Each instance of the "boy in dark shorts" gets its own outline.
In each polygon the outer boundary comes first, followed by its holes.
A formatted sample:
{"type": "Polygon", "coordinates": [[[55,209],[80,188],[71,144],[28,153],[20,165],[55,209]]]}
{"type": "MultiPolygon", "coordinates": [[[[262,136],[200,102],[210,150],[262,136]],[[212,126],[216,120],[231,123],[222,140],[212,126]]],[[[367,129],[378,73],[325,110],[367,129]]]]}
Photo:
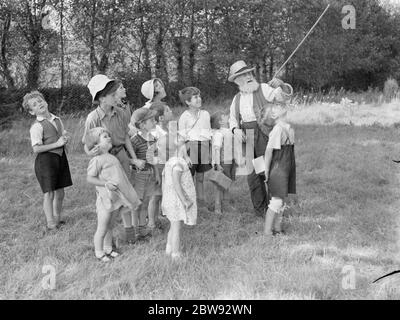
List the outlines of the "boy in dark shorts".
{"type": "Polygon", "coordinates": [[[263,120],[270,119],[274,120],[274,127],[270,133],[265,153],[265,182],[268,187],[268,191],[271,197],[266,214],[265,221],[264,234],[268,236],[282,233],[282,219],[285,208],[284,200],[288,197],[288,194],[296,194],[296,168],[294,148],[294,131],[290,124],[285,121],[287,110],[286,105],[275,103],[266,113],[263,120]]]}
{"type": "Polygon", "coordinates": [[[68,143],[68,139],[67,134],[59,117],[52,114],[48,111],[48,105],[41,93],[37,91],[32,91],[24,96],[22,107],[32,115],[36,116],[36,120],[30,129],[31,144],[34,152],[37,154],[34,166],[36,176],[44,195],[43,208],[47,222],[47,229],[50,230],[57,228],[64,223],[61,218],[62,205],[64,197],[64,188],[72,185],[72,182],[67,158],[64,146],[68,143]]]}
{"type": "Polygon", "coordinates": [[[181,101],[188,109],[181,114],[178,123],[179,133],[185,140],[188,154],[192,164],[190,169],[192,176],[196,176],[196,191],[198,199],[198,204],[205,206],[204,187],[204,173],[211,169],[211,164],[210,145],[212,134],[210,120],[210,115],[208,111],[202,109],[202,101],[200,91],[198,88],[192,87],[187,87],[178,92],[181,101]]]}
{"type": "Polygon", "coordinates": [[[138,130],[137,134],[131,138],[132,147],[138,159],[145,162],[144,168],[135,167],[131,174],[131,181],[142,203],[139,209],[134,211],[133,220],[133,224],[137,230],[138,239],[143,239],[151,236],[154,230],[155,222],[155,209],[154,203],[149,200],[156,196],[161,196],[161,188],[160,177],[157,166],[149,162],[148,155],[149,148],[156,142],[156,138],[151,133],[155,128],[156,123],[155,120],[156,111],[145,108],[140,108],[133,112],[131,120],[138,130]]]}

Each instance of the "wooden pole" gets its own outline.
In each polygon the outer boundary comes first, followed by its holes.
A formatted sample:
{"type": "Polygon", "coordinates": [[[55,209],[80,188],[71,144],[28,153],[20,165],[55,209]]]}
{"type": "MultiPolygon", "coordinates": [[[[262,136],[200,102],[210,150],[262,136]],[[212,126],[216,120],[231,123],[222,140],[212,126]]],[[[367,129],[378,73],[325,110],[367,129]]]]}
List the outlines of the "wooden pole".
{"type": "Polygon", "coordinates": [[[328,5],[324,11],[309,31],[296,48],[284,63],[278,70],[275,74],[274,77],[275,78],[281,71],[287,63],[292,57],[303,43],[316,26],[319,22],[330,6],[330,4],[328,4],[328,5]]]}

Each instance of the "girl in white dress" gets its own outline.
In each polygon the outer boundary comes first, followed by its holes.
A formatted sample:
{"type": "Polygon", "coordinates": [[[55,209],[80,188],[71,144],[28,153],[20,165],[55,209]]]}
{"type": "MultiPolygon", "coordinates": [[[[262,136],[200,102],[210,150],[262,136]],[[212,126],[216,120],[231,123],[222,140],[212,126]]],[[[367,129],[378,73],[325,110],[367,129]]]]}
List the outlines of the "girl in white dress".
{"type": "Polygon", "coordinates": [[[184,154],[184,139],[177,137],[176,133],[169,133],[158,140],[157,144],[159,157],[166,160],[162,178],[162,201],[161,205],[163,214],[166,215],[170,222],[170,228],[168,234],[166,249],[166,254],[171,256],[173,259],[180,258],[181,254],[180,249],[180,237],[182,221],[187,225],[196,225],[197,216],[196,191],[189,167],[183,156],[184,154]],[[167,154],[169,154],[169,159],[165,159],[167,154]]]}

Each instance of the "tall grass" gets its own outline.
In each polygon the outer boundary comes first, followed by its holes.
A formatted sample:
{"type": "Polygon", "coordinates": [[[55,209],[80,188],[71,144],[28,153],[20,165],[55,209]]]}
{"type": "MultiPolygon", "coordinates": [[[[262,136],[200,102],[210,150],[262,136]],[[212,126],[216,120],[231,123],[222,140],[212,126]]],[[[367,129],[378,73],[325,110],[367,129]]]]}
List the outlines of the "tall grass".
{"type": "MultiPolygon", "coordinates": [[[[182,238],[185,255],[181,263],[173,263],[163,255],[167,233],[157,234],[150,242],[120,247],[123,255],[110,265],[100,264],[93,256],[92,238],[96,227],[95,202],[95,190],[84,181],[88,159],[84,154],[80,142],[83,131],[84,117],[73,115],[62,118],[72,138],[69,147],[69,159],[74,185],[67,189],[64,209],[67,225],[59,231],[49,234],[43,233],[44,217],[41,207],[42,195],[33,173],[33,156],[29,142],[29,126],[33,119],[23,119],[14,123],[9,131],[0,132],[0,231],[0,299],[16,298],[21,299],[221,299],[375,299],[400,298],[399,292],[385,282],[372,284],[373,280],[398,267],[399,236],[397,232],[400,182],[397,173],[398,167],[390,160],[400,154],[400,144],[397,140],[395,122],[388,119],[400,111],[397,102],[377,106],[371,105],[359,106],[346,101],[342,104],[295,105],[289,113],[289,119],[295,123],[298,194],[299,203],[292,205],[285,218],[286,235],[269,240],[262,237],[263,220],[254,216],[245,177],[240,175],[228,194],[227,209],[223,215],[215,215],[205,208],[200,208],[198,225],[184,229],[182,238]],[[43,265],[53,265],[56,270],[56,290],[44,290],[41,285],[43,265]],[[356,288],[348,291],[342,287],[343,269],[348,264],[356,269],[356,288]],[[369,117],[379,121],[380,125],[367,126],[369,117]],[[353,117],[354,125],[342,125],[348,117],[353,117]]],[[[206,180],[206,199],[211,204],[214,190],[210,182],[206,180]]],[[[228,102],[206,107],[210,111],[230,106],[228,102]]],[[[122,225],[118,224],[115,237],[122,231],[122,225]]],[[[185,109],[174,109],[176,117],[185,109]]]]}
{"type": "MultiPolygon", "coordinates": [[[[54,233],[43,234],[44,218],[41,207],[42,195],[33,173],[33,156],[29,154],[12,158],[4,156],[0,161],[0,230],[0,299],[247,299],[337,299],[400,298],[393,290],[380,284],[372,284],[373,280],[397,267],[399,263],[396,228],[400,183],[394,172],[398,167],[391,162],[391,156],[400,153],[400,143],[395,139],[395,128],[342,126],[296,126],[297,143],[296,148],[299,204],[291,207],[285,218],[286,235],[269,240],[262,237],[263,220],[255,217],[252,211],[245,177],[239,177],[229,192],[226,212],[222,215],[216,215],[204,208],[199,209],[199,218],[197,226],[184,228],[182,238],[185,259],[175,264],[164,255],[166,232],[159,234],[148,242],[129,246],[121,245],[122,256],[110,265],[101,264],[94,258],[92,240],[96,225],[94,189],[86,184],[85,175],[88,158],[80,152],[72,152],[69,157],[74,186],[67,189],[64,210],[67,222],[64,228],[54,233]],[[52,265],[56,271],[56,289],[44,290],[41,285],[44,275],[41,268],[45,265],[52,265]],[[354,266],[356,273],[356,288],[348,291],[342,287],[343,267],[347,265],[354,266]]],[[[206,180],[206,198],[210,204],[213,198],[212,184],[206,180]]],[[[120,223],[115,233],[117,237],[122,228],[120,223]]],[[[11,139],[19,135],[15,127],[11,139]]],[[[19,126],[19,130],[25,133],[27,128],[19,126]]],[[[72,123],[78,127],[78,122],[71,119],[72,123]]]]}

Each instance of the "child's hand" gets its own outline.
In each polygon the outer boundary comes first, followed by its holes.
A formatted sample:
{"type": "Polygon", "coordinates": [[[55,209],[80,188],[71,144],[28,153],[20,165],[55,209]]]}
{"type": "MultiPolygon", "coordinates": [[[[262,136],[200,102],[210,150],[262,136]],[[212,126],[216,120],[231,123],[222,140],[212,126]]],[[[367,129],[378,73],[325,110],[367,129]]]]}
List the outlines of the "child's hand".
{"type": "Polygon", "coordinates": [[[134,165],[140,170],[143,170],[145,166],[146,162],[145,160],[137,159],[132,159],[131,162],[134,165]]]}
{"type": "Polygon", "coordinates": [[[61,136],[57,141],[57,145],[60,147],[64,146],[67,142],[67,138],[65,136],[61,136]]]}
{"type": "Polygon", "coordinates": [[[245,143],[247,139],[246,136],[245,131],[238,128],[235,128],[234,133],[234,134],[235,139],[239,139],[239,141],[243,142],[241,143],[245,143]],[[237,130],[241,130],[241,133],[235,131],[237,130]]]}
{"type": "Polygon", "coordinates": [[[187,162],[189,169],[192,165],[192,164],[191,160],[189,156],[185,155],[184,157],[186,162],[187,162]]]}
{"type": "Polygon", "coordinates": [[[157,185],[161,185],[162,179],[160,174],[156,174],[155,176],[156,182],[157,185]]]}
{"type": "Polygon", "coordinates": [[[108,190],[113,191],[117,190],[117,186],[112,182],[107,182],[106,181],[105,186],[108,190]]]}
{"type": "Polygon", "coordinates": [[[66,142],[67,144],[70,140],[70,135],[69,134],[65,129],[62,134],[66,139],[68,141],[66,142]]]}
{"type": "Polygon", "coordinates": [[[89,156],[93,157],[99,155],[100,153],[100,149],[98,145],[95,146],[88,152],[89,156]]]}

